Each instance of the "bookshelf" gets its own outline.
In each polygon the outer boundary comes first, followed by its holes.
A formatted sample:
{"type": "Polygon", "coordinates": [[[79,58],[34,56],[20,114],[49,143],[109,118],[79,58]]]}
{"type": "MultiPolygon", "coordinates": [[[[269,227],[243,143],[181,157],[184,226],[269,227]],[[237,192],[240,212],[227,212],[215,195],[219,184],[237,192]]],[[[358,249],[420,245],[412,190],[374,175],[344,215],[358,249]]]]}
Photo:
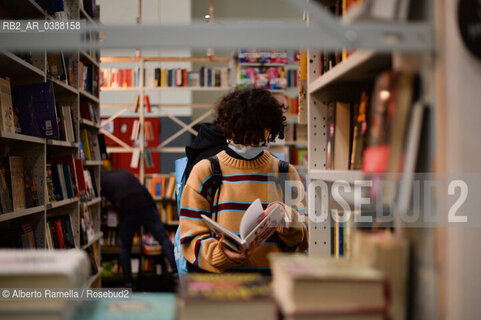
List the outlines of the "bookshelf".
{"type": "MultiPolygon", "coordinates": [[[[138,111],[134,118],[138,117],[139,125],[139,139],[135,147],[129,146],[113,134],[106,133],[105,129],[101,127],[101,131],[118,144],[118,147],[108,147],[109,153],[139,153],[139,180],[143,183],[146,177],[145,162],[145,152],[176,153],[183,153],[185,148],[167,147],[168,143],[184,132],[195,132],[191,127],[208,116],[212,111],[212,104],[197,105],[193,104],[178,104],[158,103],[158,101],[150,101],[152,107],[168,107],[172,108],[179,107],[205,108],[207,111],[196,120],[189,124],[185,124],[175,116],[162,111],[155,113],[161,116],[167,116],[182,127],[169,137],[163,138],[158,146],[146,147],[145,142],[141,137],[145,137],[146,110],[144,96],[155,93],[164,94],[170,99],[175,96],[197,92],[211,93],[219,96],[232,88],[231,76],[228,69],[225,65],[232,62],[230,58],[215,57],[215,55],[204,57],[153,57],[140,55],[135,57],[101,57],[101,67],[105,68],[109,85],[101,87],[102,96],[109,97],[117,93],[124,92],[128,94],[132,102],[114,105],[121,110],[108,118],[108,122],[112,122],[130,109],[135,109],[135,94],[139,96],[138,111]],[[172,74],[172,82],[167,83],[169,70],[177,70],[180,65],[189,73],[198,72],[197,85],[186,85],[185,80],[190,83],[190,79],[182,76],[182,86],[176,85],[176,75],[172,74]],[[116,87],[111,86],[114,82],[113,72],[122,71],[122,66],[135,70],[134,79],[129,87],[125,82],[116,87]],[[215,65],[218,70],[218,64],[225,67],[222,85],[214,85],[214,67],[210,68],[209,65],[215,65]],[[202,67],[206,66],[205,73],[201,73],[201,66],[197,69],[184,63],[202,63],[202,67]],[[208,69],[212,71],[212,86],[208,86],[208,69]],[[150,73],[147,69],[159,69],[159,76],[155,76],[155,71],[150,73]],[[167,67],[160,68],[160,63],[166,63],[167,67]],[[201,78],[206,80],[202,87],[201,78]]],[[[162,101],[162,97],[157,96],[153,99],[162,101]]]]}
{"type": "Polygon", "coordinates": [[[307,154],[307,126],[298,122],[298,97],[299,89],[298,84],[299,54],[297,50],[243,49],[239,49],[234,54],[233,58],[235,63],[236,77],[236,84],[238,88],[243,88],[248,86],[263,87],[270,91],[279,101],[285,105],[286,109],[285,115],[287,124],[285,131],[285,138],[281,140],[279,139],[269,144],[269,151],[294,165],[298,171],[303,177],[306,172],[307,166],[306,159],[302,154],[307,154]]]}
{"type": "MultiPolygon", "coordinates": [[[[69,221],[65,226],[69,226],[63,236],[67,237],[70,230],[73,240],[73,247],[89,251],[91,247],[99,246],[99,240],[102,236],[100,229],[100,169],[101,161],[90,161],[83,164],[92,171],[98,194],[97,198],[89,199],[74,194],[55,201],[50,200],[48,182],[50,178],[46,165],[58,158],[69,157],[80,159],[81,155],[80,144],[80,130],[85,127],[92,131],[92,137],[96,140],[99,128],[98,117],[96,121],[83,120],[80,113],[81,99],[89,99],[93,112],[99,115],[99,100],[94,81],[99,72],[98,54],[93,50],[85,51],[62,52],[60,55],[65,63],[64,71],[68,80],[61,80],[52,74],[50,68],[53,63],[48,60],[54,52],[44,50],[21,56],[9,51],[0,51],[0,77],[9,79],[12,88],[24,85],[34,85],[44,83],[52,83],[55,101],[60,106],[68,107],[65,111],[70,111],[71,123],[75,141],[57,138],[52,139],[5,131],[0,131],[0,145],[3,169],[5,165],[4,159],[10,156],[20,156],[23,161],[23,169],[31,173],[37,196],[38,205],[0,214],[0,233],[5,234],[2,238],[2,247],[18,247],[21,239],[23,226],[31,226],[35,240],[33,244],[28,242],[27,247],[45,249],[50,247],[50,232],[51,222],[60,219],[65,219],[69,221]],[[81,243],[81,211],[86,205],[95,232],[94,237],[85,243],[81,243]],[[89,92],[78,86],[84,79],[78,68],[80,62],[91,67],[90,85],[89,92]]],[[[56,20],[56,14],[50,14],[33,0],[22,0],[1,3],[9,16],[1,18],[56,20]]],[[[63,0],[64,11],[69,19],[84,19],[94,23],[94,19],[82,8],[83,4],[82,0],[63,0]]],[[[85,287],[99,287],[100,268],[85,282],[85,287]]],[[[92,257],[100,267],[100,251],[98,247],[92,257]]],[[[61,120],[62,125],[67,123],[59,108],[56,112],[57,120],[61,120]]],[[[78,186],[77,173],[67,170],[72,174],[70,182],[78,186]]],[[[95,37],[95,33],[90,31],[89,37],[95,37]]],[[[64,170],[69,166],[60,164],[64,170]]],[[[62,135],[67,131],[60,128],[62,135]]]]}

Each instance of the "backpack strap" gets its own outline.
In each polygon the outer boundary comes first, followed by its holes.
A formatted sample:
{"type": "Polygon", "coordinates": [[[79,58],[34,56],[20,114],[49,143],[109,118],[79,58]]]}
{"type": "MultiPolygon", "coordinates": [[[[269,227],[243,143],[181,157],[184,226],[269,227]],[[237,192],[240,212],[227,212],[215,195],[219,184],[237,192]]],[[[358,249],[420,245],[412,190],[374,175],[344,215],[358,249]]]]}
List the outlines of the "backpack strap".
{"type": "Polygon", "coordinates": [[[285,187],[286,177],[289,170],[289,164],[288,162],[283,160],[279,160],[278,169],[279,173],[278,178],[278,183],[279,183],[283,193],[283,199],[284,203],[286,201],[285,192],[285,187]]]}
{"type": "Polygon", "coordinates": [[[217,221],[217,217],[218,205],[220,193],[220,189],[222,182],[223,175],[220,166],[218,157],[215,155],[208,158],[210,162],[212,170],[212,193],[211,214],[211,218],[215,213],[215,217],[214,220],[217,221]],[[217,199],[215,202],[214,200],[217,193],[217,199]],[[214,209],[214,205],[215,207],[215,212],[214,209]]]}

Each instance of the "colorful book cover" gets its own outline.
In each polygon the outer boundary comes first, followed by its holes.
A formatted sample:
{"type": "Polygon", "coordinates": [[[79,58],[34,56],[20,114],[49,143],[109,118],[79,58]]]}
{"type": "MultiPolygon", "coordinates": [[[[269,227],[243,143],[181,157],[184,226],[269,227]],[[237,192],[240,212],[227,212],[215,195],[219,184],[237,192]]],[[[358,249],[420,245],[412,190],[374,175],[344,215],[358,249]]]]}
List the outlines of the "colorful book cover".
{"type": "Polygon", "coordinates": [[[85,156],[85,160],[92,160],[91,156],[89,139],[87,129],[82,129],[80,132],[81,142],[82,148],[84,152],[85,156]]]}
{"type": "Polygon", "coordinates": [[[180,298],[186,300],[196,300],[217,301],[221,303],[229,301],[249,301],[263,299],[270,299],[271,295],[270,287],[260,274],[236,274],[230,273],[218,274],[196,273],[190,273],[180,279],[182,283],[179,295],[180,298]]]}
{"type": "Polygon", "coordinates": [[[47,187],[48,203],[54,202],[56,201],[54,185],[53,183],[52,168],[51,164],[47,164],[46,167],[46,183],[47,187]]]}

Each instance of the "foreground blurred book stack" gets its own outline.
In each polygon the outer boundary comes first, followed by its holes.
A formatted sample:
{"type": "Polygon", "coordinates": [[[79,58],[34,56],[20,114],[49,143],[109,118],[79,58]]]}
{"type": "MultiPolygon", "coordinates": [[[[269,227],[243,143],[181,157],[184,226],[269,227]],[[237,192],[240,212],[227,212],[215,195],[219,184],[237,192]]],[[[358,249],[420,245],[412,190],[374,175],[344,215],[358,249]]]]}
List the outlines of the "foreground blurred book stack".
{"type": "Polygon", "coordinates": [[[370,268],[357,265],[348,260],[343,259],[325,258],[301,255],[289,255],[275,254],[270,257],[274,279],[272,283],[274,294],[282,313],[287,320],[301,319],[334,320],[386,320],[390,301],[389,294],[389,285],[382,272],[370,268]]]}
{"type": "Polygon", "coordinates": [[[220,320],[228,319],[232,320],[257,319],[262,320],[277,319],[277,312],[276,307],[271,295],[271,290],[269,286],[262,276],[257,274],[222,274],[192,273],[182,277],[180,291],[178,297],[179,308],[178,317],[179,320],[195,320],[199,319],[220,320]]]}
{"type": "Polygon", "coordinates": [[[85,286],[90,272],[90,264],[88,258],[84,250],[72,250],[0,250],[0,286],[4,300],[0,300],[0,319],[69,319],[74,313],[75,303],[64,299],[54,299],[42,300],[30,299],[14,300],[13,290],[24,288],[38,289],[45,288],[81,288],[85,286]],[[8,300],[4,290],[9,290],[10,295],[8,300]]]}

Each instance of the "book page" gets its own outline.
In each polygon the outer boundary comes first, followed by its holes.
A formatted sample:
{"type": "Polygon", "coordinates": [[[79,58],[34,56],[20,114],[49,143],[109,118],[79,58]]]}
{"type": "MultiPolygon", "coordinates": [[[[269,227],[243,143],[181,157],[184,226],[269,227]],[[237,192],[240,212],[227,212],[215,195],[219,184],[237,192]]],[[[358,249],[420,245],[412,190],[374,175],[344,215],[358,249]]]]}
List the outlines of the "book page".
{"type": "Polygon", "coordinates": [[[273,203],[265,210],[269,212],[268,213],[267,217],[252,230],[247,237],[243,238],[244,242],[244,247],[248,248],[253,241],[257,241],[257,245],[261,244],[274,233],[274,232],[282,223],[284,219],[284,210],[282,206],[277,203],[273,203]]]}
{"type": "Polygon", "coordinates": [[[245,239],[250,232],[258,225],[258,218],[264,211],[262,204],[259,198],[252,202],[246,211],[243,216],[240,225],[240,238],[245,239]]]}
{"type": "Polygon", "coordinates": [[[205,215],[201,215],[204,221],[213,232],[220,236],[225,235],[226,239],[227,237],[229,241],[228,245],[226,241],[226,243],[230,248],[234,245],[239,246],[237,247],[243,246],[244,242],[240,237],[233,232],[222,226],[205,215]]]}

